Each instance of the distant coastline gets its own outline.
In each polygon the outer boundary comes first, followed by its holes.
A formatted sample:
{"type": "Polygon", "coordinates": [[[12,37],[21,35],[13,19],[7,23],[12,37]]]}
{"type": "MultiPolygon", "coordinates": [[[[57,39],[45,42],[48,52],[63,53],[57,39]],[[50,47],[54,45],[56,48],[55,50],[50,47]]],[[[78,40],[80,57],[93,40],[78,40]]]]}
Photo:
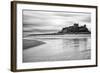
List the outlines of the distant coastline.
{"type": "Polygon", "coordinates": [[[71,33],[63,34],[51,33],[52,34],[30,34],[27,36],[39,36],[37,35],[43,36],[41,35],[46,36],[47,35],[47,36],[51,35],[51,36],[55,35],[53,36],[60,35],[58,36],[62,35],[60,36],[71,35],[90,35],[90,33],[71,33]]]}
{"type": "Polygon", "coordinates": [[[81,39],[90,38],[91,36],[91,34],[70,34],[58,35],[36,35],[33,34],[26,36],[25,39],[31,39],[29,38],[37,39],[41,38],[40,39],[42,38],[43,39],[81,39]]]}

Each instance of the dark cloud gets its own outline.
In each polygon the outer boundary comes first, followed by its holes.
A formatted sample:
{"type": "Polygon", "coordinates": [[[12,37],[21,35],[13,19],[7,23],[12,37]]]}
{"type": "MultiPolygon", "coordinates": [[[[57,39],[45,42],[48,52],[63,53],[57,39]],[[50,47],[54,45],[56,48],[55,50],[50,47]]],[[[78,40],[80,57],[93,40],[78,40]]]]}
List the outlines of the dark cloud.
{"type": "Polygon", "coordinates": [[[43,29],[42,30],[40,29],[32,29],[30,30],[23,30],[23,32],[55,32],[53,31],[57,32],[57,30],[53,30],[45,29],[47,30],[43,29]]]}
{"type": "Polygon", "coordinates": [[[90,23],[91,21],[91,17],[87,16],[89,17],[84,17],[86,18],[80,20],[83,22],[87,22],[90,23]]]}
{"type": "Polygon", "coordinates": [[[32,23],[25,24],[24,22],[23,27],[38,27],[45,26],[49,26],[47,24],[43,24],[39,23],[38,24],[32,23]]]}

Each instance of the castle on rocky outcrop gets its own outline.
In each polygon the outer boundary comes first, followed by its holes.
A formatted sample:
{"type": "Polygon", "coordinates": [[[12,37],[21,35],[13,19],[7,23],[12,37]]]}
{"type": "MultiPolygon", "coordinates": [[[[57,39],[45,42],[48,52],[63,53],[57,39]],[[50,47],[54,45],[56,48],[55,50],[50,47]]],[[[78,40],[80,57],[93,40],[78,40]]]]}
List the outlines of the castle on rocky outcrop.
{"type": "Polygon", "coordinates": [[[61,34],[74,33],[79,34],[77,33],[82,34],[90,34],[91,33],[86,26],[87,25],[79,26],[80,25],[76,23],[72,26],[66,27],[64,28],[60,31],[57,33],[61,34]]]}

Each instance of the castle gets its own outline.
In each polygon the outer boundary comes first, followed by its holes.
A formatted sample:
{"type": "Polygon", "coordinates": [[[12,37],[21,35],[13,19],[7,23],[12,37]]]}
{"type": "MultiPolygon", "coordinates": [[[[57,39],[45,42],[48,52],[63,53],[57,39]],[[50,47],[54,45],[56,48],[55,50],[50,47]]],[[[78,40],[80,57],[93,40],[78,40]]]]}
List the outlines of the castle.
{"type": "Polygon", "coordinates": [[[79,28],[79,24],[76,23],[72,26],[66,27],[64,28],[60,31],[57,33],[63,34],[70,33],[74,33],[79,34],[77,33],[82,34],[80,33],[86,34],[90,34],[91,33],[86,26],[87,25],[80,26],[79,28]]]}

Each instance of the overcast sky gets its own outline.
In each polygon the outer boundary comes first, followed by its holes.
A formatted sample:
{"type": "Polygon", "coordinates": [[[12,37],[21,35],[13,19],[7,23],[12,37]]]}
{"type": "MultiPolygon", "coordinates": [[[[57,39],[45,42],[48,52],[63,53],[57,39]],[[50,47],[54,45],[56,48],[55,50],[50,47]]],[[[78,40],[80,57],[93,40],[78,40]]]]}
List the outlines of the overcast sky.
{"type": "Polygon", "coordinates": [[[24,26],[23,30],[26,31],[32,31],[33,34],[37,34],[48,33],[52,33],[60,31],[62,28],[73,25],[75,23],[79,23],[79,26],[86,24],[89,30],[92,28],[90,28],[91,24],[91,15],[90,13],[86,13],[72,12],[66,12],[68,11],[64,12],[60,12],[48,11],[33,11],[35,10],[31,11],[27,10],[23,10],[23,28],[24,26]]]}

